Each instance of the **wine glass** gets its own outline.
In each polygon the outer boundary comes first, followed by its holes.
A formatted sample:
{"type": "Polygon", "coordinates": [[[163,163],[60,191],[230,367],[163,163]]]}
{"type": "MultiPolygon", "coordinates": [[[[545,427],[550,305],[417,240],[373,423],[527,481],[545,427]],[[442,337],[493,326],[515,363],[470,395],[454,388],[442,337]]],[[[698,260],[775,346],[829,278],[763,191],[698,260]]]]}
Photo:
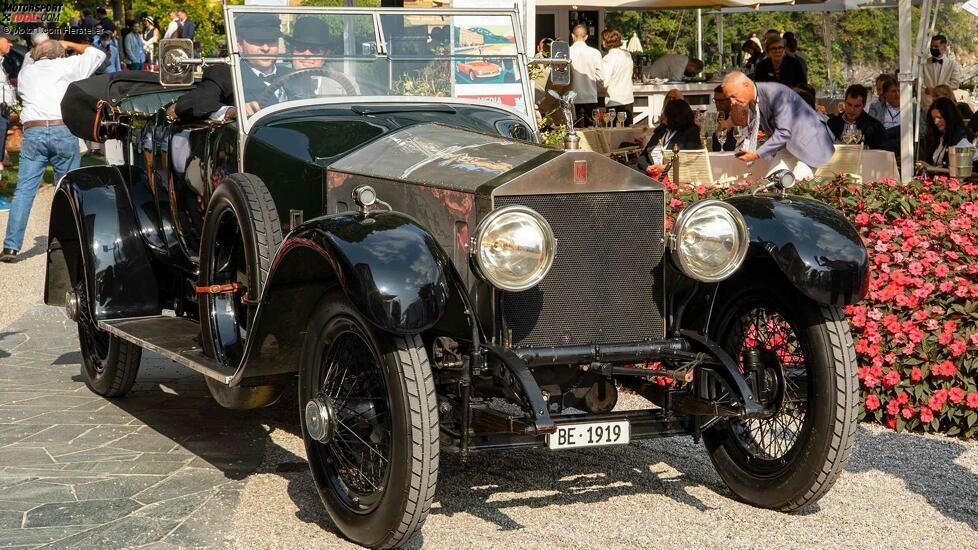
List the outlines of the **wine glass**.
{"type": "Polygon", "coordinates": [[[846,144],[850,144],[854,143],[855,137],[856,127],[854,123],[849,123],[847,122],[844,127],[843,131],[841,135],[842,142],[846,144]]]}
{"type": "Polygon", "coordinates": [[[627,113],[624,111],[619,111],[616,116],[618,124],[618,126],[623,128],[627,117],[627,113]]]}
{"type": "Polygon", "coordinates": [[[721,128],[718,127],[716,134],[718,142],[720,146],[720,150],[723,150],[723,147],[727,140],[729,135],[730,129],[725,127],[721,128]]]}
{"type": "Polygon", "coordinates": [[[616,116],[616,110],[610,107],[607,111],[605,119],[606,123],[606,126],[613,126],[614,121],[616,116]]]}
{"type": "Polygon", "coordinates": [[[853,143],[856,144],[861,144],[863,141],[864,137],[862,132],[860,129],[856,128],[853,133],[853,143]]]}
{"type": "Polygon", "coordinates": [[[600,112],[597,108],[593,108],[591,112],[592,120],[591,118],[593,126],[598,127],[599,117],[600,112]]]}

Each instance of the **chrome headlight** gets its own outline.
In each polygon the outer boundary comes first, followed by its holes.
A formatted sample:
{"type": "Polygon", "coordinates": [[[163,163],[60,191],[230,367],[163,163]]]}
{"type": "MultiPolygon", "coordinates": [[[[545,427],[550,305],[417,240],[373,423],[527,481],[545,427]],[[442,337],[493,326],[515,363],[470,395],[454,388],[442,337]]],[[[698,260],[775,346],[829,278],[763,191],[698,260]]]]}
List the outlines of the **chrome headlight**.
{"type": "Polygon", "coordinates": [[[692,278],[706,282],[716,282],[727,278],[740,267],[748,249],[749,238],[745,220],[738,210],[725,202],[714,200],[703,200],[689,206],[680,213],[671,232],[670,238],[673,259],[683,272],[692,278]]]}
{"type": "Polygon", "coordinates": [[[506,291],[521,291],[533,287],[545,277],[552,265],[555,256],[556,240],[549,224],[540,214],[525,206],[514,205],[501,208],[490,213],[477,227],[472,253],[478,273],[493,286],[506,291]]]}

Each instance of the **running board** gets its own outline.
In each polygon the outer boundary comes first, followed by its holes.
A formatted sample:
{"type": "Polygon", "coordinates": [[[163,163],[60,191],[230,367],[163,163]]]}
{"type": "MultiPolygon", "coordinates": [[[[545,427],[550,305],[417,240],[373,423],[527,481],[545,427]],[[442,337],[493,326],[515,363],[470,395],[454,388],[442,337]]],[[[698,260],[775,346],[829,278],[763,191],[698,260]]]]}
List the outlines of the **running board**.
{"type": "Polygon", "coordinates": [[[223,384],[228,385],[235,374],[233,370],[204,355],[200,343],[200,326],[198,322],[183,317],[163,316],[116,319],[98,322],[99,328],[143,348],[156,352],[173,361],[196,371],[223,384]]]}

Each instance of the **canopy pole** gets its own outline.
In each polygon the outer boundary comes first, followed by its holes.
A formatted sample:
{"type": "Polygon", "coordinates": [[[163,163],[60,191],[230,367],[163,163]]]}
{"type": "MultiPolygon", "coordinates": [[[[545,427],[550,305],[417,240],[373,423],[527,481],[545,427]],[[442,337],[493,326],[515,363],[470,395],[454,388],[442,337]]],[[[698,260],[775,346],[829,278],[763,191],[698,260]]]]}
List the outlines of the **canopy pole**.
{"type": "Polygon", "coordinates": [[[832,62],[832,26],[829,12],[823,12],[823,28],[824,56],[825,65],[827,70],[828,87],[828,91],[830,98],[835,96],[835,87],[834,74],[832,62]]]}
{"type": "MultiPolygon", "coordinates": [[[[719,62],[720,64],[720,69],[726,68],[724,61],[725,54],[723,24],[723,13],[718,9],[715,13],[715,19],[717,31],[717,43],[720,56],[719,62]]],[[[731,59],[731,66],[736,65],[737,63],[736,59],[731,59]]]]}
{"type": "MultiPolygon", "coordinates": [[[[697,53],[696,58],[702,60],[703,58],[703,32],[702,13],[702,9],[697,8],[696,13],[696,18],[697,40],[697,53]]],[[[722,49],[721,52],[722,55],[722,49]]]]}
{"type": "Polygon", "coordinates": [[[911,0],[899,0],[898,5],[899,59],[900,65],[900,72],[899,76],[900,86],[901,123],[900,127],[901,137],[901,180],[905,183],[910,181],[913,176],[913,128],[914,124],[913,109],[913,91],[911,86],[913,81],[911,51],[912,38],[911,27],[911,0]]]}
{"type": "MultiPolygon", "coordinates": [[[[920,106],[923,96],[923,81],[921,74],[926,59],[925,52],[929,51],[930,34],[926,31],[933,28],[931,20],[932,15],[936,16],[937,11],[931,12],[930,7],[932,0],[922,0],[920,11],[921,15],[918,28],[917,39],[912,60],[912,78],[914,79],[915,95],[920,106]]],[[[913,143],[919,143],[921,126],[926,117],[922,109],[918,108],[913,112],[913,143]]],[[[938,7],[940,2],[935,2],[938,7]]]]}

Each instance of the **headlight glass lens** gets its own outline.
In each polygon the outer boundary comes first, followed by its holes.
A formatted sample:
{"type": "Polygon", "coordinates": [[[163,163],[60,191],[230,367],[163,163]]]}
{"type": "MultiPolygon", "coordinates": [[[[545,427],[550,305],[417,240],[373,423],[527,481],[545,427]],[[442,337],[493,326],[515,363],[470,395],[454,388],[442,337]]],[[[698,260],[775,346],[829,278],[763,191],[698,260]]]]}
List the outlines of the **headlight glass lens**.
{"type": "Polygon", "coordinates": [[[693,204],[688,211],[682,213],[674,230],[674,259],[686,274],[698,280],[712,282],[721,280],[729,276],[740,266],[746,253],[748,244],[746,225],[740,213],[725,203],[717,201],[693,204]]]}
{"type": "Polygon", "coordinates": [[[533,210],[522,206],[510,206],[498,210],[489,215],[480,225],[477,235],[476,263],[480,273],[493,285],[503,290],[516,291],[525,290],[534,286],[547,274],[553,262],[556,243],[552,230],[546,220],[533,210]]]}

